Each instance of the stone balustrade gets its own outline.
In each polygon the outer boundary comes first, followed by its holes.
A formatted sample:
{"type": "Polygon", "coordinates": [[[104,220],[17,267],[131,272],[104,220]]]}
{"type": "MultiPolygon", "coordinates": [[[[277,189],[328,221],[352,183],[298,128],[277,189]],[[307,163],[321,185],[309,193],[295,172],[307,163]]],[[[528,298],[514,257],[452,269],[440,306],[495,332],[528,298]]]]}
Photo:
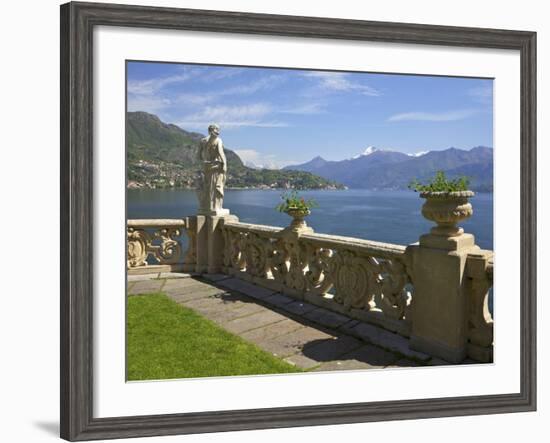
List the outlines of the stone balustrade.
{"type": "Polygon", "coordinates": [[[393,332],[409,339],[411,348],[458,364],[467,357],[484,362],[493,361],[493,321],[488,308],[488,295],[493,283],[493,252],[479,249],[470,234],[447,238],[432,234],[423,235],[418,243],[405,246],[316,233],[304,224],[292,224],[287,228],[242,223],[233,215],[217,216],[199,215],[180,219],[160,220],[128,220],[128,273],[160,272],[165,270],[204,273],[224,273],[314,304],[393,332]],[[184,253],[183,235],[187,236],[187,247],[184,253]]]}
{"type": "Polygon", "coordinates": [[[336,311],[357,319],[377,324],[405,336],[410,335],[409,308],[412,300],[413,286],[407,272],[406,247],[352,238],[306,232],[299,235],[287,229],[229,221],[222,226],[225,243],[223,272],[281,292],[292,297],[336,311]]]}
{"type": "Polygon", "coordinates": [[[196,250],[195,231],[196,221],[192,216],[180,219],[143,219],[127,221],[127,264],[128,272],[132,274],[142,273],[184,271],[193,270],[196,262],[196,250]],[[189,239],[184,242],[182,238],[185,233],[189,239]],[[187,243],[187,248],[184,252],[184,243],[187,243]]]}

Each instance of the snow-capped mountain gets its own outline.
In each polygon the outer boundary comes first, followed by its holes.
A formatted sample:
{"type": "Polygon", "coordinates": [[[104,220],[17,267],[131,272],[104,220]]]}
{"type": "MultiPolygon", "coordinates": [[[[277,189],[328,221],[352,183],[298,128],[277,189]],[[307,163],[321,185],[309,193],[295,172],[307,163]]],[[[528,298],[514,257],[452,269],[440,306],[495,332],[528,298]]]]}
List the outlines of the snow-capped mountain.
{"type": "Polygon", "coordinates": [[[422,151],[415,153],[410,153],[406,155],[408,155],[412,157],[420,157],[424,155],[429,153],[431,151],[422,151]]]}
{"type": "Polygon", "coordinates": [[[493,149],[486,147],[476,147],[469,150],[463,150],[452,147],[447,149],[415,153],[411,154],[369,146],[360,154],[352,158],[339,161],[328,161],[320,157],[315,158],[308,162],[283,168],[310,172],[325,178],[337,181],[353,188],[380,189],[405,189],[413,177],[421,180],[431,176],[438,170],[443,170],[451,176],[466,175],[472,178],[473,190],[492,190],[492,174],[493,149]]]}
{"type": "Polygon", "coordinates": [[[356,159],[361,157],[370,155],[376,152],[381,150],[379,149],[374,146],[368,146],[363,152],[352,157],[352,159],[356,159]]]}

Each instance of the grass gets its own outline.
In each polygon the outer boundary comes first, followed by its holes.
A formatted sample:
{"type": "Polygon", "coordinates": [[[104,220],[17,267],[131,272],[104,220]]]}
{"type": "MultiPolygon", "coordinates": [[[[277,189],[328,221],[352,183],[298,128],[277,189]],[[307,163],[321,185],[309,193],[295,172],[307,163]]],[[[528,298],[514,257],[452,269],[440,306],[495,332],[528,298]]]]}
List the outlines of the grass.
{"type": "Polygon", "coordinates": [[[214,323],[191,310],[178,304],[161,293],[129,296],[127,308],[127,380],[140,380],[264,374],[302,372],[300,369],[281,360],[219,327],[214,323]]]}

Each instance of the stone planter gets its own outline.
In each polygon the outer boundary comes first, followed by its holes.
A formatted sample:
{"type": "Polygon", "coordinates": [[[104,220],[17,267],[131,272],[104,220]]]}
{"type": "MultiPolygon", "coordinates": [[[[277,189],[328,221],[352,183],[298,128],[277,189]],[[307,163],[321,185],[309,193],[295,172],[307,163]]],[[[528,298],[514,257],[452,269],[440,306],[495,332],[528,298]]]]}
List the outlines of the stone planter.
{"type": "Polygon", "coordinates": [[[293,231],[302,231],[308,228],[305,218],[311,213],[309,209],[304,210],[298,209],[290,209],[285,211],[288,215],[292,217],[293,219],[290,225],[290,229],[293,231]]]}
{"type": "Polygon", "coordinates": [[[473,215],[473,209],[469,199],[475,195],[473,191],[456,191],[454,192],[421,192],[420,197],[427,200],[422,207],[422,215],[427,219],[435,222],[438,226],[431,228],[431,233],[435,235],[449,237],[462,235],[464,230],[456,225],[461,221],[467,219],[473,215]]]}

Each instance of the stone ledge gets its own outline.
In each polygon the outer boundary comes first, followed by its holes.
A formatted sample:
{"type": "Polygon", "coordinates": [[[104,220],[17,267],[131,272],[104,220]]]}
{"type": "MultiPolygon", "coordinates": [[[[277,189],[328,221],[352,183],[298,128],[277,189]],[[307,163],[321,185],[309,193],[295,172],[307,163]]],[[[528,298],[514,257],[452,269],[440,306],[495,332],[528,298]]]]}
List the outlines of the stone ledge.
{"type": "Polygon", "coordinates": [[[222,280],[216,283],[217,285],[240,292],[251,297],[261,300],[263,300],[275,293],[275,291],[264,288],[245,281],[241,280],[237,278],[232,278],[228,279],[222,280]]]}
{"type": "Polygon", "coordinates": [[[205,278],[204,279],[212,282],[216,282],[227,279],[231,278],[231,276],[224,274],[203,274],[202,273],[201,278],[205,278]]]}
{"type": "Polygon", "coordinates": [[[319,308],[306,313],[303,317],[314,322],[322,325],[331,329],[335,329],[352,320],[348,317],[322,308],[319,308]]]}
{"type": "Polygon", "coordinates": [[[357,325],[349,329],[347,333],[361,338],[368,342],[372,343],[378,346],[391,351],[396,352],[410,359],[426,362],[430,360],[432,356],[421,352],[412,350],[409,345],[409,340],[402,336],[370,324],[359,322],[357,325]]]}
{"type": "Polygon", "coordinates": [[[174,264],[170,265],[166,264],[167,265],[151,265],[132,267],[127,269],[127,276],[135,275],[139,275],[156,274],[165,273],[182,272],[184,269],[184,265],[180,264],[174,264]]]}

